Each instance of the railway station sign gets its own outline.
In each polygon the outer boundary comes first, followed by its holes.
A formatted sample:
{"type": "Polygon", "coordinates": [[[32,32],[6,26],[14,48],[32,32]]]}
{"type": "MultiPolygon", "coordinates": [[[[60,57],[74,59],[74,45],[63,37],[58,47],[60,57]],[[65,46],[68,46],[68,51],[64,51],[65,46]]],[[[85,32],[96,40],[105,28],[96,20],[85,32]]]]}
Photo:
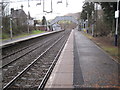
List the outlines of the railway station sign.
{"type": "Polygon", "coordinates": [[[115,18],[119,18],[119,10],[118,10],[116,11],[115,12],[115,18]]]}

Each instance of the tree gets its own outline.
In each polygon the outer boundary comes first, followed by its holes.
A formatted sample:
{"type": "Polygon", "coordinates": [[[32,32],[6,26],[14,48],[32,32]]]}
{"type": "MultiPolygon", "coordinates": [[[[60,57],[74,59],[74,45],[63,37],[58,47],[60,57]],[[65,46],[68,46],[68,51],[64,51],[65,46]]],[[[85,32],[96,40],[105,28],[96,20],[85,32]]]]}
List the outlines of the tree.
{"type": "MultiPolygon", "coordinates": [[[[115,27],[115,12],[117,9],[117,2],[102,2],[100,3],[104,12],[104,21],[109,24],[110,27],[113,28],[114,28],[113,31],[111,32],[115,32],[115,29],[114,31],[115,27]]],[[[120,17],[119,20],[119,25],[117,26],[120,26],[120,17]]],[[[120,4],[119,7],[120,9],[120,4]]],[[[120,16],[120,11],[119,14],[120,16]]],[[[118,31],[119,31],[119,30],[118,29],[118,31]]],[[[119,34],[120,34],[120,33],[119,32],[119,34]]]]}
{"type": "Polygon", "coordinates": [[[104,12],[104,18],[105,22],[109,23],[111,26],[113,22],[114,18],[115,20],[115,15],[114,17],[115,13],[116,9],[117,11],[117,3],[115,2],[102,2],[100,3],[104,12]]]}
{"type": "Polygon", "coordinates": [[[36,20],[34,20],[34,28],[36,31],[36,24],[38,24],[38,21],[36,20]]]}
{"type": "Polygon", "coordinates": [[[43,16],[42,23],[42,25],[46,25],[47,23],[45,16],[43,16]]]}
{"type": "Polygon", "coordinates": [[[85,4],[84,2],[83,9],[81,15],[81,19],[87,20],[85,19],[87,19],[87,15],[88,13],[88,18],[91,18],[92,12],[93,10],[94,12],[94,5],[91,1],[91,3],[87,2],[85,4]]]}
{"type": "MultiPolygon", "coordinates": [[[[103,12],[103,20],[107,28],[109,25],[109,30],[105,31],[108,33],[106,34],[111,33],[111,30],[114,34],[115,30],[115,12],[117,9],[117,3],[115,2],[99,2],[101,3],[95,2],[100,5],[101,5],[103,12]]],[[[90,25],[92,20],[91,18],[92,14],[91,16],[93,10],[95,13],[96,16],[97,14],[98,9],[96,12],[96,10],[94,11],[94,4],[92,3],[86,2],[85,4],[84,2],[83,9],[81,15],[81,19],[85,20],[88,19],[89,23],[89,27],[90,25]]],[[[99,28],[99,24],[98,26],[97,23],[98,21],[99,23],[101,22],[97,20],[98,18],[99,17],[95,16],[96,21],[96,25],[95,29],[97,29],[99,28]]],[[[120,27],[120,23],[119,21],[119,25],[120,27]]],[[[120,4],[119,7],[120,9],[120,4]]],[[[95,30],[97,31],[99,30],[95,30]]]]}
{"type": "Polygon", "coordinates": [[[83,8],[81,15],[81,20],[82,18],[85,22],[86,19],[88,19],[88,25],[89,27],[92,22],[92,11],[94,11],[94,3],[90,2],[92,3],[88,2],[85,2],[87,3],[84,3],[83,8]]]}

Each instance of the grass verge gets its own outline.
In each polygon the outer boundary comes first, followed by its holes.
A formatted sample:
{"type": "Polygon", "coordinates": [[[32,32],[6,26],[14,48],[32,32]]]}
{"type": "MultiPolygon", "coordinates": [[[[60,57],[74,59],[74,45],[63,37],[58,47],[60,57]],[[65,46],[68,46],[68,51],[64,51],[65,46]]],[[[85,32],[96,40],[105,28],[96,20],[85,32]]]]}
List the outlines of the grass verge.
{"type": "MultiPolygon", "coordinates": [[[[28,34],[29,33],[24,33],[20,35],[12,37],[14,38],[12,39],[15,39],[28,36],[38,34],[46,32],[46,31],[35,30],[33,31],[32,32],[28,34]]],[[[4,38],[6,39],[2,39],[2,41],[11,39],[9,38],[4,38]]]]}
{"type": "MultiPolygon", "coordinates": [[[[91,40],[97,45],[110,55],[113,59],[120,63],[120,58],[117,56],[119,55],[118,51],[118,47],[113,46],[115,45],[110,44],[105,41],[104,42],[104,38],[102,41],[99,37],[91,37],[93,36],[84,32],[82,32],[84,36],[85,36],[91,40]]],[[[109,40],[108,39],[108,41],[109,41],[109,40]]]]}

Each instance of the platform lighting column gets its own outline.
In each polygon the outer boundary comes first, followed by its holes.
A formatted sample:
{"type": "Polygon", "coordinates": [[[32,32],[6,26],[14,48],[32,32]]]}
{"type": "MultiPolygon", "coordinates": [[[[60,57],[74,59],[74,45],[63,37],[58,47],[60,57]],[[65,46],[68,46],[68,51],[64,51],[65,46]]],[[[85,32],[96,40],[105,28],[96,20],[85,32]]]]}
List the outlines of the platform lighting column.
{"type": "Polygon", "coordinates": [[[12,41],[13,36],[12,25],[12,17],[10,17],[10,37],[12,41]]]}
{"type": "Polygon", "coordinates": [[[27,18],[28,30],[28,35],[30,31],[29,28],[29,9],[30,5],[29,4],[29,0],[28,1],[28,14],[27,18]]]}
{"type": "Polygon", "coordinates": [[[97,24],[98,12],[98,4],[96,2],[94,8],[95,6],[94,10],[95,8],[94,12],[94,16],[95,24],[94,23],[96,30],[93,31],[95,31],[94,34],[97,38],[97,24]]]}
{"type": "MultiPolygon", "coordinates": [[[[0,3],[0,33],[2,33],[2,27],[3,29],[2,23],[3,11],[2,9],[3,3],[0,3]]],[[[0,43],[1,45],[1,41],[0,43]]],[[[1,37],[0,36],[0,38],[1,38],[1,37]]]]}
{"type": "Polygon", "coordinates": [[[86,31],[88,34],[88,12],[86,10],[87,15],[86,24],[86,31]]]}
{"type": "Polygon", "coordinates": [[[89,14],[87,12],[87,34],[88,32],[88,28],[89,30],[88,26],[89,20],[88,22],[89,18],[89,14]]]}
{"type": "MultiPolygon", "coordinates": [[[[92,35],[94,38],[94,21],[95,23],[94,16],[94,9],[92,12],[92,35]]],[[[92,4],[94,5],[94,3],[92,4]]],[[[95,6],[93,6],[93,7],[94,7],[95,6]]]]}
{"type": "Polygon", "coordinates": [[[84,30],[84,20],[82,18],[82,30],[84,30]]]}
{"type": "Polygon", "coordinates": [[[118,14],[117,12],[118,16],[117,18],[116,16],[116,25],[115,38],[115,46],[119,45],[118,44],[118,24],[119,12],[119,0],[117,0],[117,10],[118,14]]]}
{"type": "Polygon", "coordinates": [[[10,18],[10,39],[12,40],[13,39],[13,35],[12,24],[12,13],[11,11],[10,18]]]}
{"type": "Polygon", "coordinates": [[[51,14],[53,11],[52,4],[52,0],[51,1],[51,14]]]}
{"type": "Polygon", "coordinates": [[[94,12],[92,10],[92,21],[93,19],[92,26],[92,35],[94,38],[94,12]]]}
{"type": "Polygon", "coordinates": [[[68,5],[68,1],[66,0],[66,8],[68,5]]]}
{"type": "Polygon", "coordinates": [[[45,12],[44,8],[44,4],[45,4],[44,0],[43,1],[43,12],[45,12]]]}

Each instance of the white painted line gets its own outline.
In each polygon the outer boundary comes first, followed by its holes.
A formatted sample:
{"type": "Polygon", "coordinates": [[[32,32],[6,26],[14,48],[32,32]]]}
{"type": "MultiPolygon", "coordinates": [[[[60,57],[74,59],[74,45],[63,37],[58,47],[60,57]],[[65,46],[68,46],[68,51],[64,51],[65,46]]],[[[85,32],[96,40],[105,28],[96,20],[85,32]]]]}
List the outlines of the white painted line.
{"type": "Polygon", "coordinates": [[[70,41],[70,38],[73,32],[73,30],[72,30],[68,39],[62,52],[56,64],[54,70],[53,68],[53,72],[48,80],[49,84],[48,86],[46,83],[47,87],[48,88],[52,88],[52,86],[56,76],[56,73],[60,67],[60,64],[62,61],[62,59],[59,59],[63,57],[61,56],[64,52],[67,46],[69,41],[70,41]],[[57,64],[58,62],[59,64],[57,64]],[[57,65],[57,66],[56,67],[56,65],[57,65]],[[54,74],[54,72],[55,72],[55,73],[54,74]]]}

